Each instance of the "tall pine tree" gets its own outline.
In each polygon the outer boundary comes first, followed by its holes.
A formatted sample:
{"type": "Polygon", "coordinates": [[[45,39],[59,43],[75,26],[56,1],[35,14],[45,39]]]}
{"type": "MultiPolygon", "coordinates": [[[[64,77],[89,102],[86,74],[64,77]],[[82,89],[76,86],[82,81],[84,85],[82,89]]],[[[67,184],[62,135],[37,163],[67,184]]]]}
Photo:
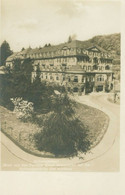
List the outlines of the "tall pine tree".
{"type": "Polygon", "coordinates": [[[12,54],[13,54],[12,50],[10,48],[9,43],[5,40],[2,44],[0,48],[0,66],[6,65],[5,64],[7,57],[11,55],[12,54]]]}

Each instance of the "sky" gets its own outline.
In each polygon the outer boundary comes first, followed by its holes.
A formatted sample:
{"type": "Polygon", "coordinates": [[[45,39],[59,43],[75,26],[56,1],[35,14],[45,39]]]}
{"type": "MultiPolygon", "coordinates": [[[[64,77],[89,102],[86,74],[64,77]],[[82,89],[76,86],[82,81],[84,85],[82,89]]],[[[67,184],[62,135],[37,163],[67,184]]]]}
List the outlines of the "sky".
{"type": "Polygon", "coordinates": [[[26,48],[30,46],[33,48],[35,47],[44,46],[46,43],[57,44],[64,42],[68,40],[69,35],[76,35],[76,39],[81,40],[86,40],[94,36],[98,35],[102,35],[116,33],[120,33],[120,5],[119,1],[103,0],[97,0],[99,1],[91,0],[92,1],[86,0],[1,0],[1,6],[2,20],[1,27],[2,31],[1,42],[4,40],[8,41],[12,50],[14,51],[18,51],[22,49],[22,47],[26,48]]]}

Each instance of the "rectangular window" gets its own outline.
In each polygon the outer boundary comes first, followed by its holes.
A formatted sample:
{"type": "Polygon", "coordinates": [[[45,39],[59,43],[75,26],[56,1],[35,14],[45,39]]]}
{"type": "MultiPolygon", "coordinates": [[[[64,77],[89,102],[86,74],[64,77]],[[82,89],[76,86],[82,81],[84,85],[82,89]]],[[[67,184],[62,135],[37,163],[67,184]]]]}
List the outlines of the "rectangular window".
{"type": "Polygon", "coordinates": [[[66,64],[62,64],[63,67],[66,67],[66,64]]]}
{"type": "Polygon", "coordinates": [[[65,81],[65,77],[63,77],[63,81],[65,81]]]}
{"type": "Polygon", "coordinates": [[[85,66],[83,66],[85,71],[86,69],[87,71],[87,67],[85,66]]]}
{"type": "Polygon", "coordinates": [[[78,76],[75,76],[74,78],[74,82],[78,82],[78,76]]]}
{"type": "Polygon", "coordinates": [[[88,66],[88,70],[91,70],[91,66],[88,66]]]}
{"type": "Polygon", "coordinates": [[[82,81],[84,84],[84,78],[86,77],[82,77],[82,81]]]}
{"type": "Polygon", "coordinates": [[[68,82],[72,81],[71,80],[69,76],[68,78],[68,82]]]}

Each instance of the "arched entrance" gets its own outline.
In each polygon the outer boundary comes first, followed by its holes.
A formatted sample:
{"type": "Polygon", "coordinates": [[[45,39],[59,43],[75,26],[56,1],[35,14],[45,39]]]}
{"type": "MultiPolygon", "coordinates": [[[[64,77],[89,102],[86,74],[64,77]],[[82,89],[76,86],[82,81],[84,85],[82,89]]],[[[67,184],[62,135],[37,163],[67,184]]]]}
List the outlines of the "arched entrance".
{"type": "Polygon", "coordinates": [[[96,87],[96,91],[98,91],[96,92],[103,91],[103,85],[99,85],[96,87]]]}

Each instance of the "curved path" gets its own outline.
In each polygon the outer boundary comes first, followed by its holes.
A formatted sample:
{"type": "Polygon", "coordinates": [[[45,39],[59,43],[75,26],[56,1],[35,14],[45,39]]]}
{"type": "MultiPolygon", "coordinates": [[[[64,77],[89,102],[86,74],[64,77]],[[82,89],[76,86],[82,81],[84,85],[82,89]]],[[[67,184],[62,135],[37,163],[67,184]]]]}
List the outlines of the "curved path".
{"type": "Polygon", "coordinates": [[[107,101],[107,95],[109,94],[98,93],[100,94],[95,93],[97,94],[92,94],[88,96],[75,96],[74,99],[79,102],[99,109],[105,112],[110,117],[110,121],[108,129],[104,136],[102,140],[96,147],[92,149],[90,154],[83,155],[83,159],[78,159],[80,158],[76,157],[69,159],[65,158],[61,159],[54,159],[37,157],[29,154],[25,152],[18,147],[9,139],[2,133],[1,134],[1,162],[2,160],[1,166],[2,170],[27,170],[58,171],[112,171],[118,171],[119,169],[119,142],[120,110],[120,106],[114,104],[107,101]]]}

